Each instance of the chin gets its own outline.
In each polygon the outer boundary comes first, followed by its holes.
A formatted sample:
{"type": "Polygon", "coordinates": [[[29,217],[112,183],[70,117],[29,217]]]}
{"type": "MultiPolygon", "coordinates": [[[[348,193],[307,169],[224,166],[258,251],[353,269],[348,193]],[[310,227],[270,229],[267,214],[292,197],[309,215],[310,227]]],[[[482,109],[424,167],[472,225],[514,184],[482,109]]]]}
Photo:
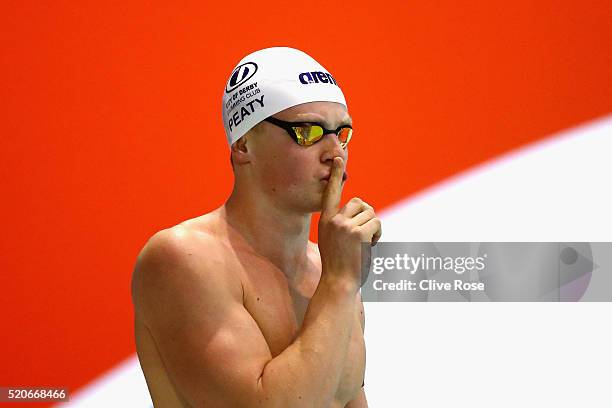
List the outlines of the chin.
{"type": "Polygon", "coordinates": [[[318,200],[314,200],[310,201],[311,200],[305,200],[301,202],[298,205],[296,202],[296,208],[298,208],[305,213],[311,213],[320,212],[322,209],[322,201],[320,197],[318,200]]]}
{"type": "Polygon", "coordinates": [[[311,213],[320,212],[322,208],[323,195],[324,191],[310,190],[312,191],[304,191],[300,194],[296,193],[291,196],[292,207],[299,211],[306,213],[311,213]]]}
{"type": "Polygon", "coordinates": [[[317,202],[313,203],[311,205],[303,206],[304,210],[304,212],[310,213],[314,213],[319,212],[322,210],[322,203],[320,202],[317,202]]]}

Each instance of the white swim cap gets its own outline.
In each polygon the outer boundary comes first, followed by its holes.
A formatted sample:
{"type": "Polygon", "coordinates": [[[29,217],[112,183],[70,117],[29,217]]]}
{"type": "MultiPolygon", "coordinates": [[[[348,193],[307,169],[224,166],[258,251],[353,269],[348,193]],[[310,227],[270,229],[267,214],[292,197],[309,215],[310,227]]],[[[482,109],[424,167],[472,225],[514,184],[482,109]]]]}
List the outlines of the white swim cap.
{"type": "Polygon", "coordinates": [[[252,53],[243,58],[233,70],[226,84],[223,97],[222,116],[228,142],[230,146],[257,124],[266,118],[290,107],[304,103],[321,101],[336,102],[346,106],[345,98],[336,81],[324,67],[304,52],[289,47],[275,47],[260,50],[252,53]]]}

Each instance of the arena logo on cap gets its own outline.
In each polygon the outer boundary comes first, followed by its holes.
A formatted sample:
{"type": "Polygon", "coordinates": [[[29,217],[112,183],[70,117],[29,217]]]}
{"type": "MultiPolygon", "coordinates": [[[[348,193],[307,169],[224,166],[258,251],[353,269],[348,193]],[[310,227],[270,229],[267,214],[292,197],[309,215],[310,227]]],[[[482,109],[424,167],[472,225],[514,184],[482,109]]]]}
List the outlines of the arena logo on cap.
{"type": "Polygon", "coordinates": [[[226,93],[230,93],[237,88],[247,81],[257,72],[258,68],[257,64],[253,62],[247,62],[240,65],[234,69],[226,86],[226,93]]]}
{"type": "Polygon", "coordinates": [[[337,83],[331,74],[325,72],[317,71],[310,72],[304,72],[299,74],[298,78],[302,84],[323,83],[329,83],[338,86],[337,83]]]}

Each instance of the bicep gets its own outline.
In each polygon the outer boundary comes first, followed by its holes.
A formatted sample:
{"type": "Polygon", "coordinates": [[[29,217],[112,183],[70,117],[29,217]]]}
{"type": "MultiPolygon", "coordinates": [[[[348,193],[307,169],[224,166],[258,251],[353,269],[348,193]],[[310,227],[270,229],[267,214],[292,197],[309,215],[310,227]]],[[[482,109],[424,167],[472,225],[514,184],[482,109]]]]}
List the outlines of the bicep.
{"type": "MultiPolygon", "coordinates": [[[[155,259],[151,262],[143,262],[142,281],[140,296],[145,321],[155,341],[167,372],[180,393],[194,405],[216,406],[233,402],[238,406],[248,401],[240,399],[255,395],[259,378],[266,363],[273,358],[263,336],[255,321],[242,304],[240,281],[228,277],[227,271],[216,269],[214,263],[208,261],[203,264],[192,256],[173,253],[162,259],[155,259]]],[[[189,250],[179,246],[171,251],[189,250]]]]}

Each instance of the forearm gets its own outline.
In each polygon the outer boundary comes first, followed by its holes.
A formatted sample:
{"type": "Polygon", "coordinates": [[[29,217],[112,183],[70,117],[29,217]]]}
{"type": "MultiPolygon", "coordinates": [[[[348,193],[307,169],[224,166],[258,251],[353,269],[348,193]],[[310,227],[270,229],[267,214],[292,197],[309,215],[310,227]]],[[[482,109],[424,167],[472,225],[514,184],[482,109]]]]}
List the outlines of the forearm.
{"type": "Polygon", "coordinates": [[[341,373],[347,354],[353,323],[355,319],[355,298],[358,288],[356,284],[344,280],[326,279],[324,273],[307,309],[300,332],[295,341],[285,350],[266,365],[258,384],[259,401],[265,402],[264,406],[279,407],[293,406],[326,407],[330,405],[340,380],[341,373]]]}

